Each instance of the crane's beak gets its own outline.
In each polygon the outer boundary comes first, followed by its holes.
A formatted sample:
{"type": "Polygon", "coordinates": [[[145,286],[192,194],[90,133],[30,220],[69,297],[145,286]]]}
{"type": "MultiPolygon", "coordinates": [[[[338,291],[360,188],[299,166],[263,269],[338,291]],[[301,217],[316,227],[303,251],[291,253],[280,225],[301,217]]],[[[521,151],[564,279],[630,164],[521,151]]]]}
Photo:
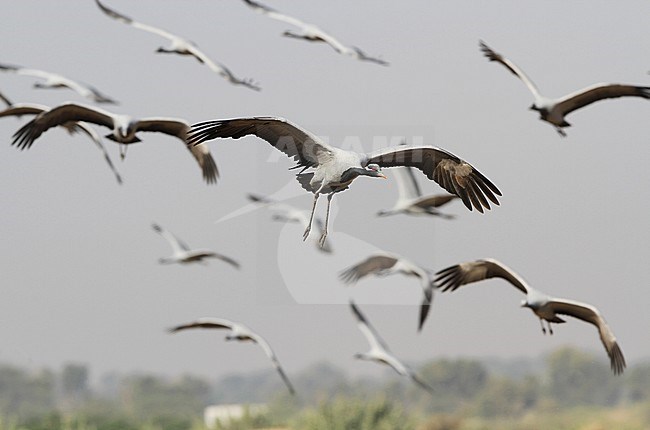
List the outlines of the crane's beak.
{"type": "Polygon", "coordinates": [[[387,179],[388,179],[385,175],[380,173],[378,177],[380,178],[387,179]]]}

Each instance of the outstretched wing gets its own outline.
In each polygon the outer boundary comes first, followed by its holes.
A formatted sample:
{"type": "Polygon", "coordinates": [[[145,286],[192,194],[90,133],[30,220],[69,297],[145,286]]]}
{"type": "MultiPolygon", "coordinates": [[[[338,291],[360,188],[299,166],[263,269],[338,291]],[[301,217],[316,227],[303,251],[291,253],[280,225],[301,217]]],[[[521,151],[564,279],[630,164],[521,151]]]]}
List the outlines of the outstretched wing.
{"type": "Polygon", "coordinates": [[[206,257],[210,257],[218,259],[227,263],[238,269],[240,268],[240,264],[238,262],[231,258],[222,254],[217,253],[213,251],[205,251],[205,255],[206,257]]]}
{"type": "Polygon", "coordinates": [[[616,374],[621,374],[626,366],[624,357],[614,334],[596,307],[587,304],[571,300],[554,298],[547,303],[555,313],[571,316],[592,324],[597,327],[601,341],[610,359],[610,364],[612,371],[616,374]]]}
{"type": "Polygon", "coordinates": [[[254,135],[266,141],[295,160],[298,166],[305,167],[317,166],[324,157],[331,156],[332,148],[317,137],[282,118],[272,117],[246,117],[240,118],[208,121],[199,123],[192,126],[188,134],[188,143],[194,145],[218,138],[232,138],[237,139],[249,135],[254,135]]]}
{"type": "Polygon", "coordinates": [[[8,107],[0,112],[0,117],[4,117],[13,116],[19,117],[23,115],[37,115],[45,111],[50,110],[48,106],[36,104],[26,103],[17,103],[15,104],[8,104],[8,107]]]}
{"type": "Polygon", "coordinates": [[[261,13],[268,16],[270,18],[290,24],[298,27],[303,29],[308,27],[310,25],[298,19],[282,13],[278,12],[278,11],[260,3],[252,0],[243,0],[247,5],[257,12],[261,13]]]}
{"type": "Polygon", "coordinates": [[[277,371],[290,392],[290,394],[295,395],[295,390],[293,386],[283,370],[277,357],[271,347],[265,339],[259,335],[251,332],[250,334],[250,338],[259,345],[264,351],[267,356],[271,361],[273,365],[277,371]]]}
{"type": "Polygon", "coordinates": [[[174,235],[170,232],[164,229],[154,222],[152,225],[153,230],[155,231],[168,241],[174,253],[179,253],[190,250],[189,246],[179,239],[174,235]]]}
{"type": "Polygon", "coordinates": [[[484,208],[490,210],[488,199],[498,206],[499,202],[495,194],[501,196],[499,189],[488,179],[471,165],[453,154],[443,149],[431,146],[406,147],[401,146],[383,150],[369,155],[364,164],[377,164],[382,167],[393,167],[402,166],[415,167],[422,171],[429,179],[433,180],[449,192],[460,197],[465,205],[469,210],[476,209],[483,214],[484,208]]]}
{"type": "Polygon", "coordinates": [[[288,215],[291,212],[300,210],[288,204],[276,201],[267,197],[254,194],[248,194],[247,196],[250,201],[263,205],[269,206],[271,208],[288,215]]]}
{"type": "Polygon", "coordinates": [[[434,280],[442,291],[455,290],[461,286],[491,278],[498,277],[506,280],[526,295],[530,288],[526,282],[515,272],[497,260],[491,259],[483,259],[470,262],[466,262],[448,267],[437,272],[437,276],[434,280]]]}
{"type": "Polygon", "coordinates": [[[342,271],[339,276],[344,283],[349,284],[354,284],[360,279],[371,274],[376,274],[392,267],[396,264],[399,259],[396,257],[384,254],[376,254],[370,256],[361,262],[342,271]]]}
{"type": "Polygon", "coordinates": [[[536,86],[528,76],[517,66],[512,62],[506,58],[499,54],[494,51],[482,41],[479,41],[480,48],[486,57],[491,61],[495,61],[501,64],[523,81],[528,88],[533,94],[536,99],[541,97],[539,91],[536,86]]]}
{"type": "Polygon", "coordinates": [[[20,75],[34,77],[45,80],[48,87],[66,87],[76,92],[82,96],[98,103],[108,103],[117,104],[116,101],[101,93],[95,88],[89,85],[78,82],[58,74],[35,69],[31,69],[13,65],[0,64],[0,70],[11,72],[14,72],[20,75]]]}
{"type": "Polygon", "coordinates": [[[617,84],[599,83],[586,88],[563,97],[557,103],[556,108],[564,115],[588,105],[597,101],[613,98],[624,97],[635,97],[650,98],[650,87],[646,87],[630,85],[617,84]]]}
{"type": "Polygon", "coordinates": [[[135,128],[139,131],[150,132],[161,132],[179,138],[191,153],[198,163],[203,173],[204,180],[209,184],[216,183],[219,176],[218,169],[207,145],[187,145],[186,142],[189,125],[184,121],[178,119],[168,118],[146,118],[138,121],[135,128]]]}
{"type": "Polygon", "coordinates": [[[202,63],[204,64],[213,71],[217,73],[232,84],[237,85],[241,85],[257,91],[261,89],[252,79],[241,79],[236,77],[226,66],[211,59],[204,53],[195,46],[188,46],[189,52],[202,63]]]}
{"type": "Polygon", "coordinates": [[[32,120],[26,124],[14,134],[12,144],[21,149],[29,148],[39,136],[50,128],[62,125],[68,122],[86,121],[113,129],[113,116],[109,113],[103,110],[93,107],[72,103],[66,103],[38,115],[32,120]]]}
{"type": "Polygon", "coordinates": [[[202,170],[204,180],[209,184],[216,183],[219,176],[218,168],[213,158],[207,145],[198,145],[194,146],[188,146],[189,150],[196,160],[202,170]]]}
{"type": "Polygon", "coordinates": [[[161,132],[178,138],[185,142],[186,137],[189,126],[186,122],[178,119],[170,118],[144,118],[137,121],[135,127],[137,131],[150,132],[161,132]]]}
{"type": "Polygon", "coordinates": [[[372,326],[370,324],[354,303],[353,301],[350,301],[350,305],[353,313],[357,320],[358,327],[363,334],[366,338],[372,350],[373,349],[382,350],[388,353],[389,349],[387,345],[372,326]]]}
{"type": "Polygon", "coordinates": [[[459,198],[458,196],[449,194],[444,194],[442,195],[435,195],[423,197],[414,202],[413,205],[424,209],[431,208],[437,208],[444,205],[457,198],[459,198]]]}
{"type": "Polygon", "coordinates": [[[136,21],[127,16],[107,7],[98,0],[95,0],[99,8],[108,16],[116,20],[134,27],[160,36],[170,40],[181,39],[181,38],[173,34],[158,28],[145,24],[136,21]]]}
{"type": "MultiPolygon", "coordinates": [[[[84,133],[95,143],[97,147],[102,153],[107,164],[115,176],[118,183],[122,185],[122,179],[119,173],[115,167],[98,134],[94,129],[84,122],[73,122],[69,123],[64,123],[63,126],[69,128],[72,123],[72,131],[84,133]]],[[[11,116],[15,116],[19,117],[23,115],[36,115],[49,110],[49,107],[44,105],[24,103],[17,103],[0,112],[0,117],[11,116]]]]}
{"type": "Polygon", "coordinates": [[[202,328],[213,329],[232,329],[234,322],[224,319],[208,317],[204,317],[188,323],[184,324],[178,325],[167,330],[172,333],[188,329],[202,328]]]}

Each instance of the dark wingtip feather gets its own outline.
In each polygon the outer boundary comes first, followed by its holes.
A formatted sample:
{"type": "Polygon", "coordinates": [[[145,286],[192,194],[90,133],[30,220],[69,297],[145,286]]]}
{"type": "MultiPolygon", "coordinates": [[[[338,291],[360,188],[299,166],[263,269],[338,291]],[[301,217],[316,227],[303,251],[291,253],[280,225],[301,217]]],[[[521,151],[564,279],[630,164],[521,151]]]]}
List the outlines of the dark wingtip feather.
{"type": "Polygon", "coordinates": [[[480,48],[486,58],[487,57],[490,61],[494,61],[498,60],[498,58],[499,54],[498,54],[491,49],[483,40],[479,40],[479,44],[480,48]]]}
{"type": "Polygon", "coordinates": [[[433,297],[433,289],[427,289],[424,296],[423,300],[420,306],[420,312],[419,319],[418,332],[421,332],[424,324],[427,318],[430,311],[431,306],[433,297]]]}
{"type": "Polygon", "coordinates": [[[219,172],[216,163],[211,155],[206,156],[208,157],[204,157],[203,176],[204,179],[207,184],[216,184],[219,177],[219,172]]]}
{"type": "Polygon", "coordinates": [[[339,279],[348,285],[354,284],[359,278],[359,277],[354,267],[350,267],[350,268],[345,269],[339,273],[339,279]]]}
{"type": "Polygon", "coordinates": [[[353,313],[358,320],[365,323],[365,319],[363,315],[361,313],[352,299],[351,298],[349,302],[353,313]]]}
{"type": "Polygon", "coordinates": [[[615,375],[619,375],[623,373],[626,366],[625,359],[621,350],[618,343],[614,343],[612,349],[610,358],[610,362],[611,368],[615,375]]]}
{"type": "Polygon", "coordinates": [[[260,203],[270,203],[270,201],[266,198],[262,196],[256,194],[248,193],[247,196],[248,199],[253,202],[260,203]]]}
{"type": "MultiPolygon", "coordinates": [[[[441,275],[455,271],[458,266],[459,265],[453,265],[442,269],[435,273],[437,274],[435,275],[441,275]]],[[[437,277],[436,280],[438,279],[437,277]]],[[[441,276],[437,276],[439,277],[441,276]]]]}

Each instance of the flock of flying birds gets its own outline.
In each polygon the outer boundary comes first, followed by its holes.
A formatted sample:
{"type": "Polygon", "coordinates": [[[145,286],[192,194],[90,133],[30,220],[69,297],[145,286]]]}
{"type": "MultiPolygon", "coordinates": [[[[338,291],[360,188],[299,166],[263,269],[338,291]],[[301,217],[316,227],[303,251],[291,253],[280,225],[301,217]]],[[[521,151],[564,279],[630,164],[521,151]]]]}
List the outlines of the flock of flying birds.
{"type": "MultiPolygon", "coordinates": [[[[294,160],[299,171],[295,176],[301,187],[314,195],[311,212],[257,195],[248,195],[250,201],[274,211],[273,220],[300,223],[304,228],[303,241],[308,238],[314,225],[318,228],[317,248],[324,252],[332,252],[332,247],[327,238],[330,204],[334,195],[347,189],[358,176],[385,178],[381,168],[393,168],[398,186],[399,197],[392,208],[377,212],[378,216],[399,215],[422,215],[450,219],[454,217],[439,211],[441,207],[459,198],[468,209],[481,212],[499,204],[500,190],[471,164],[447,150],[429,145],[410,146],[405,144],[366,154],[341,149],[326,143],[310,132],[280,117],[249,117],[204,121],[191,126],[185,120],[172,118],[136,118],[110,112],[93,106],[70,102],[52,108],[39,104],[10,102],[8,98],[0,94],[7,107],[0,112],[0,117],[31,115],[36,116],[14,133],[12,144],[22,150],[30,148],[43,133],[54,127],[63,127],[71,133],[84,132],[99,148],[119,184],[122,180],[103,145],[100,136],[90,124],[107,128],[111,131],[104,137],[119,144],[121,158],[125,157],[127,145],[141,141],[137,132],[159,132],[177,138],[195,158],[207,183],[215,184],[220,174],[206,142],[219,138],[237,139],[250,135],[258,137],[294,160]],[[414,175],[416,169],[441,186],[449,194],[423,195],[414,175]],[[327,195],[327,206],[324,223],[314,214],[320,195],[327,195]]],[[[553,334],[552,324],[565,323],[559,315],[567,315],[595,325],[609,358],[614,374],[621,374],[626,366],[624,357],[613,333],[598,310],[589,304],[549,296],[529,286],[522,277],[502,263],[490,258],[458,264],[435,272],[398,255],[380,252],[340,272],[343,283],[353,284],[365,277],[401,274],[419,279],[423,294],[420,308],[418,330],[422,329],[428,315],[435,290],[453,291],[464,285],[495,277],[504,279],[526,295],[520,305],[530,308],[539,319],[543,333],[553,334]]],[[[650,98],[650,87],[619,84],[597,84],[556,99],[542,96],[535,85],[519,67],[481,41],[480,49],[488,59],[501,64],[521,80],[533,94],[534,102],[530,108],[538,112],[541,119],[553,125],[561,136],[566,136],[565,128],[570,126],[565,117],[572,112],[600,100],[629,96],[650,98]]],[[[95,0],[100,10],[109,17],[138,29],[156,34],[170,41],[169,47],[155,51],[193,57],[232,84],[259,91],[260,87],[252,80],[238,78],[225,66],[211,59],[193,43],[181,37],[132,19],[95,0]]],[[[337,53],[359,60],[387,66],[387,61],[368,55],[358,47],[345,45],[323,30],[251,0],[241,0],[254,11],[299,28],[300,32],[285,31],[284,36],[329,44],[337,53]]],[[[352,300],[350,306],[359,328],[371,347],[366,353],[356,354],[356,358],[384,363],[432,394],[432,389],[394,355],[352,300]]],[[[171,328],[171,332],[200,328],[229,330],[226,340],[253,341],[263,349],[291,393],[295,392],[270,345],[260,336],[244,325],[219,318],[202,318],[171,328]]],[[[53,73],[0,63],[0,71],[41,79],[35,86],[39,88],[69,88],[94,103],[115,104],[115,100],[92,87],[53,73]]],[[[228,257],[210,250],[192,249],[171,233],[154,223],[152,228],[170,243],[173,255],[160,259],[160,264],[203,262],[208,258],[219,259],[237,269],[240,264],[228,257]]]]}

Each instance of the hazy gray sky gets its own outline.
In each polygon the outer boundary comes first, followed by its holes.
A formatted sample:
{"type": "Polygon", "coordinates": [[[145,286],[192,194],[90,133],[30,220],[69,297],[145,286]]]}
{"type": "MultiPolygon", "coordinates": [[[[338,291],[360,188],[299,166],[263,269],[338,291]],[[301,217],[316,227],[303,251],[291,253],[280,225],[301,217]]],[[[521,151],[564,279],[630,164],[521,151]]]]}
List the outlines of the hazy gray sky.
{"type": "MultiPolygon", "coordinates": [[[[565,139],[528,109],[533,99],[523,84],[498,64],[487,62],[478,49],[479,38],[520,65],[548,96],[559,96],[597,82],[648,84],[650,42],[647,31],[648,2],[489,1],[485,2],[266,1],[269,6],[316,24],[340,38],[392,63],[387,68],[337,55],[330,47],[280,37],[287,26],[254,13],[239,0],[167,1],[106,0],[106,4],[133,18],[184,36],[239,76],[255,78],[264,89],[259,93],[231,85],[192,59],[152,53],[166,41],[108,18],[90,1],[25,1],[1,3],[1,62],[56,72],[89,83],[122,102],[106,109],[131,115],[179,117],[190,122],[251,115],[283,116],[338,145],[372,148],[380,142],[410,141],[440,146],[468,160],[503,190],[502,205],[484,215],[467,211],[458,201],[447,207],[457,220],[404,217],[375,218],[377,210],[391,206],[396,194],[396,182],[362,178],[334,199],[331,240],[336,254],[327,257],[301,241],[301,227],[270,222],[270,213],[262,210],[214,223],[247,204],[245,193],[271,194],[281,190],[291,203],[309,209],[311,200],[287,170],[293,164],[256,137],[209,143],[222,175],[217,186],[205,186],[193,159],[176,139],[159,134],[140,134],[144,142],[130,147],[124,162],[119,162],[117,145],[104,141],[125,180],[119,187],[95,147],[83,136],[69,137],[63,130],[49,130],[26,152],[10,146],[11,136],[26,120],[0,119],[0,163],[2,294],[0,304],[0,361],[36,367],[74,361],[88,363],[96,374],[109,370],[217,375],[269,368],[263,353],[254,346],[223,343],[223,333],[199,331],[169,335],[165,328],[203,316],[218,316],[246,323],[269,340],[290,376],[317,360],[329,360],[355,374],[374,366],[352,360],[352,354],[368,348],[346,304],[352,296],[398,356],[413,363],[444,356],[532,356],[568,344],[606,355],[594,328],[577,320],[556,328],[555,336],[543,336],[532,312],[519,308],[520,294],[501,280],[489,281],[449,294],[437,294],[432,312],[421,334],[416,333],[420,289],[416,281],[399,277],[364,280],[355,287],[343,287],[336,274],[377,248],[399,253],[433,269],[483,257],[497,257],[524,276],[533,286],[553,295],[585,301],[599,307],[618,338],[629,363],[649,356],[650,244],[649,102],[637,98],[598,103],[571,114],[565,139]],[[207,266],[160,266],[157,260],[171,252],[166,242],[151,230],[153,220],[196,247],[211,248],[241,261],[241,272],[215,260],[207,266]]],[[[32,90],[33,79],[0,73],[0,91],[15,101],[56,105],[65,101],[87,102],[69,90],[32,90]]],[[[439,186],[419,175],[423,192],[438,193],[439,186]]]]}

